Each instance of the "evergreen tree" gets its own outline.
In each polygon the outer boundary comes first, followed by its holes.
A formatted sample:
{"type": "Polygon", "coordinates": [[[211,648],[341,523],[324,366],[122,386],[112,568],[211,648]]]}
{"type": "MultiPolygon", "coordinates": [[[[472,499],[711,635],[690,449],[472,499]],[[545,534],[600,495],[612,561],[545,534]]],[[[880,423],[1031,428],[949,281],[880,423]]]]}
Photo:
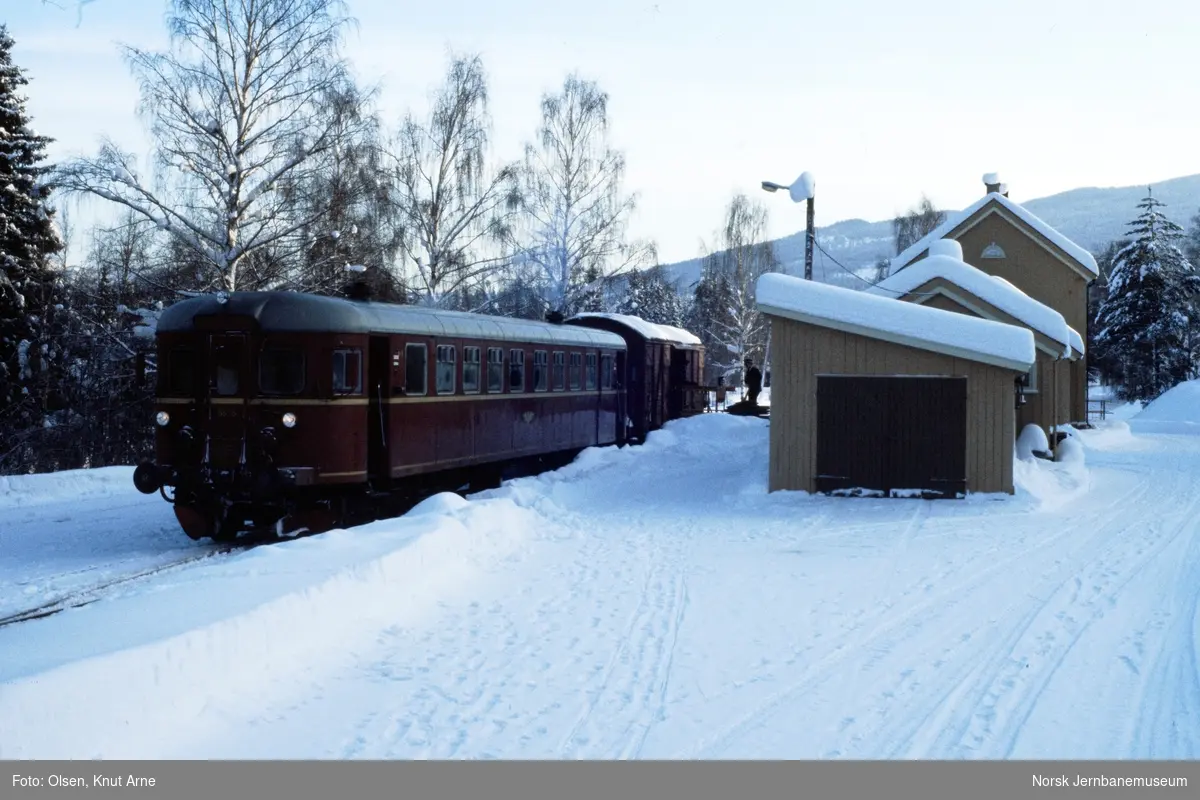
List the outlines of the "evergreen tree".
{"type": "Polygon", "coordinates": [[[1122,376],[1119,395],[1126,400],[1151,400],[1166,390],[1192,376],[1194,341],[1197,331],[1195,298],[1200,289],[1200,278],[1180,248],[1183,230],[1158,211],[1164,205],[1149,195],[1137,207],[1143,210],[1129,228],[1130,243],[1116,254],[1108,281],[1108,296],[1101,305],[1097,317],[1096,343],[1100,356],[1110,358],[1118,364],[1122,376]]]}
{"type": "Polygon", "coordinates": [[[1185,255],[1194,266],[1200,267],[1200,212],[1198,212],[1192,218],[1184,240],[1182,244],[1182,249],[1185,255]]]}
{"type": "Polygon", "coordinates": [[[0,468],[28,445],[28,432],[40,429],[52,391],[52,374],[57,352],[51,341],[59,305],[50,257],[63,248],[48,203],[51,187],[43,182],[45,149],[50,139],[36,134],[31,128],[21,90],[29,81],[12,60],[13,41],[5,26],[0,26],[0,443],[0,468]]]}
{"type": "Polygon", "coordinates": [[[682,302],[678,292],[668,279],[661,265],[644,271],[634,271],[629,274],[625,293],[617,309],[618,313],[627,314],[639,317],[649,322],[679,327],[682,323],[682,302]]]}
{"type": "Polygon", "coordinates": [[[1088,339],[1086,344],[1089,370],[1095,372],[1103,383],[1107,384],[1120,379],[1120,365],[1108,350],[1096,342],[1100,330],[1098,318],[1101,307],[1109,295],[1109,281],[1116,258],[1132,241],[1128,239],[1118,239],[1109,243],[1101,254],[1097,256],[1099,271],[1098,277],[1088,288],[1088,339]]]}

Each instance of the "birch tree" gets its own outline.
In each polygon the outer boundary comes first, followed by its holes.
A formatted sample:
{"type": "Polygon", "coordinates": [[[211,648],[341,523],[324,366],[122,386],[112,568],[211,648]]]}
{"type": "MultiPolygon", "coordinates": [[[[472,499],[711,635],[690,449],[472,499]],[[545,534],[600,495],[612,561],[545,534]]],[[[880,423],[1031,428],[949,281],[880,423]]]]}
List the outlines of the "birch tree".
{"type": "Polygon", "coordinates": [[[327,96],[345,92],[349,81],[338,48],[346,18],[337,0],[172,0],[168,17],[172,48],[162,54],[124,46],[123,51],[141,88],[141,109],[155,144],[153,177],[139,175],[135,156],[106,141],[96,157],[67,162],[58,173],[63,189],[97,195],[147,218],[198,255],[207,266],[206,288],[240,289],[241,266],[258,251],[277,245],[312,220],[291,218],[276,187],[283,181],[298,182],[337,144],[338,122],[325,113],[327,96]]]}
{"type": "Polygon", "coordinates": [[[397,204],[403,226],[407,263],[415,277],[414,283],[422,301],[434,305],[449,303],[472,283],[490,276],[505,259],[498,245],[511,236],[510,221],[517,206],[515,165],[505,165],[491,171],[487,163],[490,123],[486,74],[480,56],[453,57],[443,85],[436,91],[427,121],[419,121],[410,113],[403,122],[395,144],[397,204]]]}
{"type": "Polygon", "coordinates": [[[647,243],[626,243],[626,228],[629,216],[636,206],[636,198],[621,191],[625,168],[624,156],[609,145],[608,95],[595,83],[570,74],[559,93],[545,95],[541,101],[542,121],[537,144],[527,144],[522,172],[522,197],[527,225],[520,248],[521,262],[539,273],[548,308],[568,315],[578,309],[582,297],[595,290],[597,284],[631,268],[655,262],[654,247],[647,243]],[[587,274],[598,275],[598,280],[585,281],[587,274]]]}
{"type": "Polygon", "coordinates": [[[779,265],[773,246],[767,238],[768,213],[764,205],[751,201],[745,194],[737,194],[727,207],[723,226],[717,234],[717,246],[704,257],[702,264],[702,280],[696,294],[696,332],[706,344],[707,360],[728,377],[738,373],[745,357],[750,356],[762,364],[766,346],[768,326],[756,303],[755,290],[757,279],[764,273],[778,271],[779,265]]]}

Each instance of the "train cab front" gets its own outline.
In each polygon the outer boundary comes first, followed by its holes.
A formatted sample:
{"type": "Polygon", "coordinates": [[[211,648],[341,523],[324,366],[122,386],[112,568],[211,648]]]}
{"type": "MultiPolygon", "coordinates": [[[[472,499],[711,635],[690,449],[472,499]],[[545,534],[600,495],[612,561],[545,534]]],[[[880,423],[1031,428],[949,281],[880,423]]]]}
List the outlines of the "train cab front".
{"type": "Polygon", "coordinates": [[[198,320],[194,330],[159,332],[157,398],[154,412],[155,459],[137,466],[132,481],[142,493],[160,492],[172,504],[183,532],[193,539],[233,540],[243,530],[269,526],[287,513],[291,501],[310,479],[312,470],[294,467],[280,468],[280,457],[295,449],[299,410],[259,402],[264,394],[282,396],[304,391],[304,351],[299,347],[265,346],[252,321],[217,316],[198,320]]]}

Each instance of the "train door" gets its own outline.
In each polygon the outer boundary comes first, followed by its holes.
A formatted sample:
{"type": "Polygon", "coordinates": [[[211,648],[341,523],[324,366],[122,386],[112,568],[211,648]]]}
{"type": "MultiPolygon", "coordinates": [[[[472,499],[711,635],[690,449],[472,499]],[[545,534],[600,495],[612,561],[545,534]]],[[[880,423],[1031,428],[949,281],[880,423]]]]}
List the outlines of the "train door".
{"type": "Polygon", "coordinates": [[[390,420],[390,409],[389,404],[392,380],[391,344],[388,335],[372,335],[369,344],[367,385],[369,390],[368,431],[368,467],[370,479],[377,483],[385,483],[391,479],[390,420]]]}
{"type": "MultiPolygon", "coordinates": [[[[615,380],[617,390],[616,441],[622,443],[628,441],[630,433],[629,420],[629,401],[631,381],[627,371],[628,360],[626,351],[618,351],[616,355],[615,380]]],[[[606,385],[603,380],[601,386],[606,385]]]]}
{"type": "Polygon", "coordinates": [[[670,353],[669,370],[669,391],[667,415],[669,419],[677,419],[683,416],[686,405],[684,387],[688,380],[687,370],[689,361],[689,354],[686,350],[671,348],[668,352],[670,353]]]}
{"type": "Polygon", "coordinates": [[[251,378],[247,337],[244,333],[232,332],[210,333],[207,344],[207,380],[203,387],[206,424],[206,438],[205,459],[211,466],[221,469],[231,469],[246,462],[246,398],[249,393],[251,378]]]}

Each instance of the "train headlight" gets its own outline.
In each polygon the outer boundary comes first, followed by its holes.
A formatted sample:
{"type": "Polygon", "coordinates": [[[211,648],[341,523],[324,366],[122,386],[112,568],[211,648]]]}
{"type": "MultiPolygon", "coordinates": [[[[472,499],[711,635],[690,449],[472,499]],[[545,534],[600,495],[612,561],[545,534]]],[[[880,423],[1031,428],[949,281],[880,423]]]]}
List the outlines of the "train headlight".
{"type": "Polygon", "coordinates": [[[289,412],[282,414],[281,422],[285,428],[291,429],[295,427],[297,422],[296,414],[289,412]]]}
{"type": "Polygon", "coordinates": [[[158,426],[163,427],[167,426],[170,421],[170,416],[168,412],[164,411],[158,411],[155,417],[155,420],[158,426]]]}

